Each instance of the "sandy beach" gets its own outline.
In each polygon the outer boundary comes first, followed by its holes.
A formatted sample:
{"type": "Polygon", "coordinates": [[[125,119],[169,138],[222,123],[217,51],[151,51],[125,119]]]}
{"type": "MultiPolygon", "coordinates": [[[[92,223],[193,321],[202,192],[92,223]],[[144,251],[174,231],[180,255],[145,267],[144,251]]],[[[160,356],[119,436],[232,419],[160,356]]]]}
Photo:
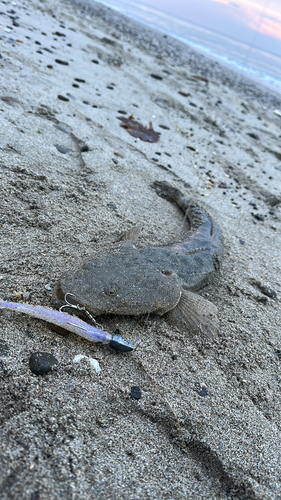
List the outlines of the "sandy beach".
{"type": "MultiPolygon", "coordinates": [[[[137,356],[176,412],[185,440],[185,447],[174,415],[148,378],[135,353],[119,353],[105,345],[91,343],[72,334],[64,335],[54,332],[47,323],[5,310],[0,312],[1,443],[0,456],[0,495],[2,500],[181,499],[281,499],[281,340],[280,279],[281,177],[281,96],[260,87],[178,42],[94,2],[86,7],[81,2],[29,1],[0,3],[0,98],[1,238],[0,299],[52,307],[52,292],[60,275],[119,238],[120,234],[136,226],[142,227],[140,242],[149,246],[184,240],[188,233],[179,208],[158,196],[150,186],[156,180],[170,182],[212,215],[224,235],[225,254],[221,270],[213,282],[198,293],[218,307],[220,325],[218,334],[211,338],[169,325],[164,316],[117,316],[110,319],[134,345],[142,338],[137,356]],[[116,117],[133,118],[148,128],[150,121],[160,137],[157,143],[145,142],[129,134],[116,117]],[[37,375],[30,370],[30,356],[39,351],[55,356],[57,362],[45,375],[37,375]],[[131,387],[139,387],[141,399],[131,398],[131,387]]],[[[97,320],[112,333],[112,324],[106,316],[97,320]]]]}

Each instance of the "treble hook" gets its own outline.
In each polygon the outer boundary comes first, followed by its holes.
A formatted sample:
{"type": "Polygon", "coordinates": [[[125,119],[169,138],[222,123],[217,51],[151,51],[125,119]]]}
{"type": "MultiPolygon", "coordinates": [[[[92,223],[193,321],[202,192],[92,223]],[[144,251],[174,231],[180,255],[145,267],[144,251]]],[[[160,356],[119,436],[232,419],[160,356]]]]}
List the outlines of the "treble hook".
{"type": "Polygon", "coordinates": [[[96,327],[100,329],[102,329],[102,325],[98,324],[95,319],[85,307],[84,305],[80,305],[73,294],[68,292],[69,293],[66,293],[64,297],[64,301],[67,303],[63,305],[59,308],[60,313],[61,311],[62,313],[62,309],[67,307],[70,308],[75,309],[79,311],[83,311],[91,321],[94,325],[96,327]],[[72,304],[72,303],[68,301],[67,296],[72,296],[77,303],[78,304],[72,304]]]}

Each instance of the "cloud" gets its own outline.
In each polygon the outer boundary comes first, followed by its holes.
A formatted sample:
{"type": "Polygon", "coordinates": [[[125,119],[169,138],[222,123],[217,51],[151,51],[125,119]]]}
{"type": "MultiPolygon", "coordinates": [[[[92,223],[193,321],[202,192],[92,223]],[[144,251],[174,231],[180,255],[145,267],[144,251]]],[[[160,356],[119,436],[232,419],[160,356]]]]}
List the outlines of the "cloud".
{"type": "MultiPolygon", "coordinates": [[[[233,16],[238,17],[239,22],[251,29],[260,33],[271,37],[275,39],[281,40],[281,9],[276,5],[276,9],[268,8],[266,7],[273,3],[269,1],[267,3],[248,0],[238,0],[240,5],[240,13],[233,11],[233,16]]],[[[218,2],[222,0],[214,0],[218,2]]],[[[221,1],[225,2],[228,0],[223,0],[221,1]]]]}

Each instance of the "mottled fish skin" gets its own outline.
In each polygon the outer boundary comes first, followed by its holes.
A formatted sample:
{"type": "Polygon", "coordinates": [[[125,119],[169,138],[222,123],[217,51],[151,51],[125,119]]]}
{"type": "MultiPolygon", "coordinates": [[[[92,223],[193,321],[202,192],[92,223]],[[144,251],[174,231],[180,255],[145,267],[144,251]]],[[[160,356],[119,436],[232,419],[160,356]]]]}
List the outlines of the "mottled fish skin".
{"type": "Polygon", "coordinates": [[[98,252],[77,268],[63,274],[56,287],[54,298],[56,304],[62,304],[65,293],[72,293],[94,316],[106,313],[124,315],[136,315],[154,312],[161,315],[175,308],[181,299],[184,290],[195,291],[201,288],[211,281],[214,275],[220,269],[220,262],[223,256],[223,245],[221,231],[206,211],[184,196],[181,191],[164,182],[155,182],[153,186],[159,195],[175,203],[182,209],[190,224],[190,232],[186,241],[168,246],[154,246],[140,247],[136,243],[129,241],[114,244],[107,247],[98,252]]]}

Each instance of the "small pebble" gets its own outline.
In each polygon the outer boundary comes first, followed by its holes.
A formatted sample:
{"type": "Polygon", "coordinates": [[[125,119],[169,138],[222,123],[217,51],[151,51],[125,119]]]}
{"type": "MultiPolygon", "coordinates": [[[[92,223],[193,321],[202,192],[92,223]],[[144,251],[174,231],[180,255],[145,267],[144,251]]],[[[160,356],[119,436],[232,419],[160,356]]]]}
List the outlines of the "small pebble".
{"type": "Polygon", "coordinates": [[[69,63],[65,61],[59,60],[61,59],[56,59],[55,62],[59,64],[67,66],[65,65],[69,65],[69,63]]]}
{"type": "Polygon", "coordinates": [[[260,139],[258,135],[254,133],[247,133],[248,136],[256,140],[259,140],[260,139]]]}
{"type": "Polygon", "coordinates": [[[252,216],[256,219],[260,221],[264,221],[264,216],[263,216],[260,214],[253,214],[252,212],[252,216]]]}
{"type": "Polygon", "coordinates": [[[163,80],[163,77],[157,74],[151,74],[150,76],[155,79],[158,80],[163,80]]]}
{"type": "Polygon", "coordinates": [[[81,83],[86,83],[84,79],[76,78],[74,78],[75,81],[81,83]]]}
{"type": "Polygon", "coordinates": [[[89,363],[92,369],[94,369],[97,373],[101,372],[101,369],[99,363],[96,359],[80,354],[78,355],[76,355],[73,360],[74,363],[80,363],[80,361],[84,359],[88,360],[89,363]]]}
{"type": "Polygon", "coordinates": [[[29,366],[31,371],[36,375],[42,375],[47,373],[51,370],[53,366],[58,364],[58,360],[50,353],[46,352],[38,352],[40,351],[33,353],[30,355],[29,362],[29,366]]]}
{"type": "Polygon", "coordinates": [[[115,204],[111,202],[109,202],[108,204],[107,202],[107,207],[111,209],[112,210],[116,210],[116,208],[117,208],[115,204]]]}
{"type": "Polygon", "coordinates": [[[123,115],[127,114],[127,112],[123,110],[118,110],[119,115],[120,114],[125,114],[123,115]]]}
{"type": "Polygon", "coordinates": [[[114,87],[112,86],[108,86],[105,88],[112,90],[114,90],[114,87]]]}
{"type": "Polygon", "coordinates": [[[208,395],[208,391],[205,384],[203,383],[195,382],[195,389],[199,396],[204,397],[206,397],[208,395]]]}
{"type": "Polygon", "coordinates": [[[66,102],[69,101],[69,98],[62,95],[59,95],[57,96],[58,98],[59,99],[66,102]]]}
{"type": "Polygon", "coordinates": [[[139,387],[137,386],[132,386],[131,388],[130,397],[133,399],[137,399],[137,400],[141,398],[141,392],[139,387]]]}
{"type": "Polygon", "coordinates": [[[92,63],[99,64],[99,61],[97,60],[92,60],[92,63]]]}
{"type": "Polygon", "coordinates": [[[163,125],[159,125],[159,127],[165,130],[169,130],[171,129],[167,126],[163,125]]]}
{"type": "Polygon", "coordinates": [[[88,145],[84,145],[80,148],[80,152],[88,152],[89,150],[89,146],[88,145]]]}

